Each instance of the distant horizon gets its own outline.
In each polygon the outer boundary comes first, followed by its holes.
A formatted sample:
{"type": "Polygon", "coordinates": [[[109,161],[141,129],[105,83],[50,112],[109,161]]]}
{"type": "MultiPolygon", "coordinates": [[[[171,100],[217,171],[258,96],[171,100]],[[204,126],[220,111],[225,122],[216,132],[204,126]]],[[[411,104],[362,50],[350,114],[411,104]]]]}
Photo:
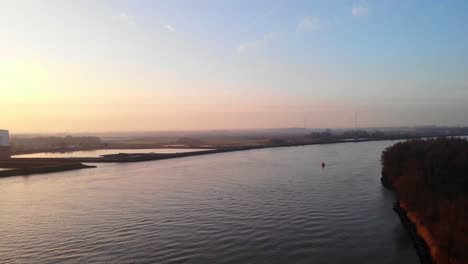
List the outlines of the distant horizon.
{"type": "Polygon", "coordinates": [[[188,132],[186,133],[209,132],[258,132],[264,131],[287,130],[328,130],[326,129],[335,130],[365,130],[404,129],[429,128],[467,128],[468,126],[457,126],[459,125],[451,126],[425,125],[417,125],[415,126],[380,126],[358,127],[337,127],[333,128],[329,127],[319,127],[315,128],[311,127],[286,127],[264,128],[229,129],[202,129],[186,130],[182,129],[178,130],[131,130],[123,131],[125,130],[117,131],[85,131],[63,132],[17,132],[10,130],[7,128],[1,128],[0,130],[8,130],[12,136],[23,135],[72,135],[77,134],[90,135],[97,134],[95,135],[104,134],[133,134],[131,133],[139,134],[146,133],[144,134],[157,133],[181,133],[188,132]]]}

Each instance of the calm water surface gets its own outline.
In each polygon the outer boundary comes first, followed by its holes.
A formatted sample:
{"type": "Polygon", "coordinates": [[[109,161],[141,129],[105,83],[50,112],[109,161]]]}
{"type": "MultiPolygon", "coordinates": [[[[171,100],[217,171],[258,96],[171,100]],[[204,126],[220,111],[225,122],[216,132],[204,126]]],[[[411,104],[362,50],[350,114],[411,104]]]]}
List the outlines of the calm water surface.
{"type": "Polygon", "coordinates": [[[26,177],[0,178],[0,263],[316,263],[419,263],[413,247],[392,209],[393,195],[381,187],[379,158],[382,150],[393,142],[377,142],[351,143],[255,150],[140,163],[99,165],[99,168],[26,177]],[[322,160],[329,164],[324,170],[320,166],[322,160]]]}
{"type": "Polygon", "coordinates": [[[201,151],[205,151],[208,149],[181,149],[164,148],[160,149],[108,149],[90,150],[82,151],[62,152],[64,153],[56,152],[47,152],[30,154],[16,155],[13,157],[18,158],[56,158],[79,157],[98,157],[102,155],[114,154],[123,153],[165,153],[163,154],[170,153],[181,153],[201,151]]]}

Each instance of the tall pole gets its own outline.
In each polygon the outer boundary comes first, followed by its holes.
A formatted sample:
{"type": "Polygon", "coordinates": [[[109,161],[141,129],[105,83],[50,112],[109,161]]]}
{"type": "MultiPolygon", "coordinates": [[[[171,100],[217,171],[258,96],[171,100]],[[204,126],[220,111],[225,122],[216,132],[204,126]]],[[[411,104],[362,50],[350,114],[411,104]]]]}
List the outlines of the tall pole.
{"type": "Polygon", "coordinates": [[[357,130],[357,111],[355,111],[355,116],[354,120],[355,126],[355,130],[357,130]]]}

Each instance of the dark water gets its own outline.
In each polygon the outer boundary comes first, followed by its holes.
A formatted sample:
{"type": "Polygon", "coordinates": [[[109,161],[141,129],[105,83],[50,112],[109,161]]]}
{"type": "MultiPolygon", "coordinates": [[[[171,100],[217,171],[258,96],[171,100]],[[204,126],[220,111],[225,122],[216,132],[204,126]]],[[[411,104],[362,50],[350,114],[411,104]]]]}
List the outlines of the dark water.
{"type": "Polygon", "coordinates": [[[392,210],[393,195],[382,188],[379,181],[380,171],[379,159],[381,151],[393,142],[366,142],[255,150],[131,164],[104,164],[100,168],[27,177],[0,178],[0,263],[320,263],[419,263],[406,234],[392,210]],[[329,164],[324,170],[320,166],[322,160],[329,164]]]}

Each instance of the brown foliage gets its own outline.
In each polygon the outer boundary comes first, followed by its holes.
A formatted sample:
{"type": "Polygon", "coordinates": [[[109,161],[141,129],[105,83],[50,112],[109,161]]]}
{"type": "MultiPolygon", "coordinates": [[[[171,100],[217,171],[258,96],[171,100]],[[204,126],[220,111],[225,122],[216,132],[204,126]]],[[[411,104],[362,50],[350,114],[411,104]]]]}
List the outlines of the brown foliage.
{"type": "Polygon", "coordinates": [[[468,147],[468,141],[460,138],[451,138],[447,139],[437,139],[415,140],[398,143],[388,148],[383,152],[381,161],[383,168],[382,174],[394,187],[399,199],[406,205],[407,209],[415,213],[421,225],[428,229],[432,241],[427,241],[432,252],[438,252],[434,257],[437,263],[468,263],[468,147]]]}

